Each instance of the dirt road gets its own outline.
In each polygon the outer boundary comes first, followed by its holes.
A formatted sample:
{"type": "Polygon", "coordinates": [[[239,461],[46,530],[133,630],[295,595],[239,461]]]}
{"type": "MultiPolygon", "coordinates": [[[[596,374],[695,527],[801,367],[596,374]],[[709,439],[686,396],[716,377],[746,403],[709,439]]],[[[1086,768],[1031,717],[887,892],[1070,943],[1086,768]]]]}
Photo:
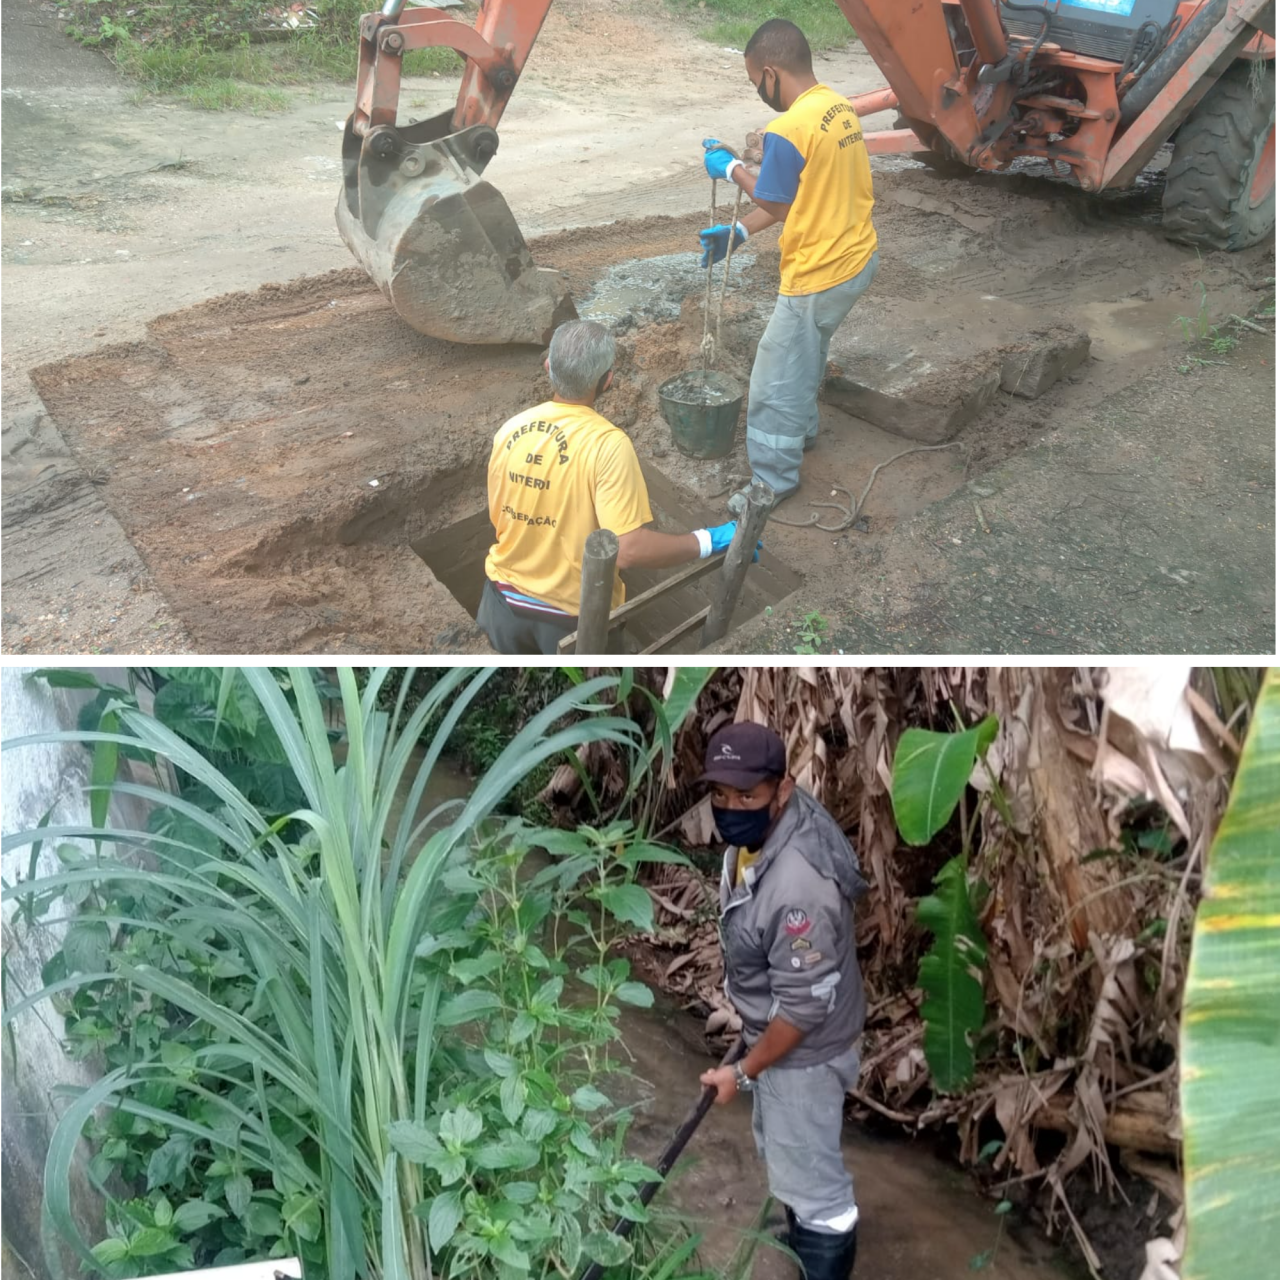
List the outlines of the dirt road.
{"type": "MultiPolygon", "coordinates": [[[[4,649],[11,652],[483,652],[463,608],[410,547],[444,549],[484,502],[478,469],[501,418],[546,392],[536,351],[449,348],[408,333],[351,265],[332,223],[346,87],[296,93],[290,111],[274,117],[207,115],[132,98],[105,62],[62,39],[31,0],[12,0],[4,19],[4,649]]],[[[751,651],[792,651],[799,617],[821,614],[819,648],[860,652],[1271,652],[1274,614],[1274,366],[1268,340],[1252,335],[1202,364],[1181,339],[1178,316],[1196,316],[1203,293],[1215,315],[1246,314],[1275,276],[1270,250],[1200,258],[1159,238],[1151,192],[1097,206],[1058,186],[1023,179],[944,181],[907,160],[877,165],[877,221],[885,263],[875,293],[889,301],[936,300],[938,347],[1004,297],[1090,332],[1093,361],[1037,402],[1002,399],[963,429],[961,451],[910,458],[882,474],[861,529],[835,535],[770,526],[769,548],[807,580],[749,632],[751,651]]],[[[607,410],[634,435],[643,460],[690,490],[686,513],[700,519],[746,462],[740,450],[724,464],[693,464],[674,452],[656,406],[656,385],[691,362],[702,329],[689,248],[706,213],[698,140],[707,133],[739,140],[761,117],[737,58],[662,22],[651,6],[560,0],[503,122],[502,149],[489,169],[545,262],[568,272],[577,297],[622,331],[621,379],[607,410]]],[[[826,498],[832,483],[856,488],[903,440],[827,407],[822,437],[805,470],[804,501],[826,498]]],[[[726,315],[726,369],[744,376],[775,286],[776,245],[764,234],[738,268],[726,315]]],[[[849,93],[879,84],[877,68],[856,49],[821,61],[819,75],[849,93]]],[[[401,110],[426,117],[453,97],[447,81],[407,85],[401,110]]]]}

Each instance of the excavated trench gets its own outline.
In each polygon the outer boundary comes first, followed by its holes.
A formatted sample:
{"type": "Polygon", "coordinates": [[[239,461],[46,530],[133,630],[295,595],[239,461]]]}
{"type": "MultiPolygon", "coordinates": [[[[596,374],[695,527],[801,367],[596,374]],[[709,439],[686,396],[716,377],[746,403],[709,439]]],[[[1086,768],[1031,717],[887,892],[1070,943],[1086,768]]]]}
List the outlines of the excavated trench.
{"type": "MultiPolygon", "coordinates": [[[[152,321],[143,342],[109,347],[31,371],[46,408],[204,653],[487,653],[473,620],[487,540],[484,476],[492,435],[506,418],[550,396],[540,349],[453,346],[412,333],[359,270],[346,269],[222,297],[152,321]]],[[[957,187],[917,172],[878,178],[882,268],[871,293],[842,330],[866,348],[850,357],[894,373],[869,401],[823,404],[818,446],[805,460],[802,491],[779,512],[792,520],[840,521],[823,502],[848,506],[876,465],[940,430],[956,436],[962,447],[904,457],[882,472],[856,526],[829,532],[770,523],[763,562],[751,569],[735,626],[773,606],[793,607],[819,585],[852,595],[877,544],[889,545],[896,527],[1036,439],[1053,404],[1014,398],[1000,384],[1001,355],[1028,325],[1067,318],[1094,338],[1095,363],[1057,371],[1072,382],[1124,385],[1167,343],[1173,307],[1152,292],[1152,282],[1183,285],[1188,255],[1133,227],[1089,237],[1070,208],[1017,191],[957,187]],[[920,424],[893,407],[903,394],[932,409],[959,404],[962,420],[920,424]]],[[[536,260],[566,272],[582,314],[608,323],[619,337],[618,377],[599,408],[631,435],[648,474],[660,527],[681,531],[725,518],[724,497],[749,474],[741,432],[728,458],[701,462],[678,453],[658,407],[657,387],[701,362],[703,277],[693,251],[701,217],[648,219],[563,232],[532,242],[536,260]]],[[[755,343],[772,308],[777,278],[776,236],[765,232],[735,257],[715,366],[747,385],[755,343]]],[[[705,578],[629,623],[628,648],[642,648],[708,603],[705,578]]],[[[697,649],[696,631],[672,646],[679,652],[697,649]]],[[[637,574],[632,595],[654,581],[637,574]]]]}

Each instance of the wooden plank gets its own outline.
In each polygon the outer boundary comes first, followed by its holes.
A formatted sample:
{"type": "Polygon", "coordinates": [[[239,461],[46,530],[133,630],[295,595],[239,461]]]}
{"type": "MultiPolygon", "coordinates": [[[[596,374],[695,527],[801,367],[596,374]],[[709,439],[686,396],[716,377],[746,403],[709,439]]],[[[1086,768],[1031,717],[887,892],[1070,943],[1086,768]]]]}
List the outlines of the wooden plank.
{"type": "MultiPolygon", "coordinates": [[[[724,554],[716,554],[704,560],[696,561],[682,569],[677,573],[630,599],[611,613],[608,622],[609,631],[621,625],[631,616],[646,605],[667,592],[686,585],[710,573],[724,562],[724,554]]],[[[575,631],[564,637],[557,645],[560,653],[575,653],[576,635],[575,631]]]]}
{"type": "Polygon", "coordinates": [[[653,654],[661,651],[665,645],[671,643],[704,621],[709,613],[712,606],[708,605],[692,616],[640,651],[641,655],[653,654]]]}

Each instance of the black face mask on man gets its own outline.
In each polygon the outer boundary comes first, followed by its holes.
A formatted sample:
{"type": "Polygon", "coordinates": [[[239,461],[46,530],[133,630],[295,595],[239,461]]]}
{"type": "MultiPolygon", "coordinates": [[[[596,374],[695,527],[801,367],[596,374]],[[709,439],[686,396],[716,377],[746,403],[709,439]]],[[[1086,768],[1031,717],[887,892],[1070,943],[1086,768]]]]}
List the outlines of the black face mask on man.
{"type": "Polygon", "coordinates": [[[754,851],[762,845],[773,820],[773,799],[762,808],[749,810],[722,808],[713,804],[712,813],[718,833],[727,843],[754,851]]]}
{"type": "Polygon", "coordinates": [[[757,86],[758,95],[764,103],[776,112],[781,113],[784,109],[781,98],[780,76],[775,70],[774,74],[773,92],[767,92],[765,87],[767,71],[762,71],[760,80],[757,86]]]}

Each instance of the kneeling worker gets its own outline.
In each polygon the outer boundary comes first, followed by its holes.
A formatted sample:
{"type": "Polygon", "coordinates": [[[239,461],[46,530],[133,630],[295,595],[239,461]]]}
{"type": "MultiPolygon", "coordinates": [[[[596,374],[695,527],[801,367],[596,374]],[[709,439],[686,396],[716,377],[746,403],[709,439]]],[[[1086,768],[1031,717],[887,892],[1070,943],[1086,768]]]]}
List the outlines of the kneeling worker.
{"type": "MultiPolygon", "coordinates": [[[[577,629],[583,552],[588,535],[602,527],[619,536],[618,571],[632,566],[658,568],[680,565],[727,549],[736,530],[736,521],[676,536],[644,527],[653,519],[646,486],[631,439],[593,407],[612,382],[616,350],[613,336],[597,322],[571,321],[554,332],[546,364],[554,398],[508,420],[496,434],[488,471],[489,514],[497,536],[485,561],[486,580],[476,620],[498,652],[505,654],[555,654],[560,640],[577,629]]],[[[625,587],[615,576],[611,609],[624,603],[625,587]]]]}

